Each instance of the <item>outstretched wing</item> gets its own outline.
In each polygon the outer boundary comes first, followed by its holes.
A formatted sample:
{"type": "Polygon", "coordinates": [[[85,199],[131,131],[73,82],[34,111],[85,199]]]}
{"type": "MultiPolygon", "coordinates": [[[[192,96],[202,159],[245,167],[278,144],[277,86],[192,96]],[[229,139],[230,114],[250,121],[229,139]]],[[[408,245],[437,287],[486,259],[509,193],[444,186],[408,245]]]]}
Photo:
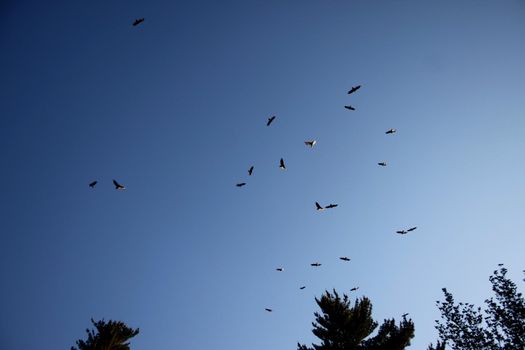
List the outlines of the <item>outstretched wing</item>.
{"type": "Polygon", "coordinates": [[[117,182],[114,178],[113,181],[113,183],[116,189],[125,189],[125,187],[117,182]]]}
{"type": "Polygon", "coordinates": [[[362,85],[357,85],[359,86],[352,87],[350,91],[348,91],[348,94],[352,94],[353,93],[362,87],[360,86],[362,85]]]}

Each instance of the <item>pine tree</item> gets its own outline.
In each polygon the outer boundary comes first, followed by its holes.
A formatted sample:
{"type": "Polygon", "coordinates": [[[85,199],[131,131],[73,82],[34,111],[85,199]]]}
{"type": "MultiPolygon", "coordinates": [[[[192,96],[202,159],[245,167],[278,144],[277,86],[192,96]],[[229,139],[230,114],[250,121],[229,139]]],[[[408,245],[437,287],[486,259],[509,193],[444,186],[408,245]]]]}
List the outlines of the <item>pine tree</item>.
{"type": "Polygon", "coordinates": [[[404,318],[397,326],[394,319],[385,320],[374,337],[370,337],[379,324],[372,319],[372,305],[369,299],[365,297],[356,300],[353,307],[347,295],[341,297],[334,289],[333,294],[327,291],[320,299],[315,299],[322,313],[314,312],[316,320],[313,324],[313,334],[321,340],[321,345],[312,344],[313,348],[298,344],[298,350],[401,350],[410,344],[410,340],[414,335],[414,325],[412,321],[404,318]]]}
{"type": "Polygon", "coordinates": [[[435,348],[433,345],[434,344],[430,344],[428,348],[426,349],[429,350],[445,350],[445,344],[438,341],[435,348]]]}
{"type": "Polygon", "coordinates": [[[96,332],[92,329],[85,329],[88,336],[87,341],[81,340],[77,340],[76,343],[78,349],[73,346],[70,350],[130,350],[129,344],[128,340],[139,334],[139,329],[135,329],[130,328],[122,322],[109,320],[107,323],[103,320],[95,322],[92,318],[91,320],[92,324],[96,327],[96,332]]]}
{"type": "Polygon", "coordinates": [[[486,307],[484,310],[469,303],[456,303],[452,294],[444,288],[445,301],[436,303],[442,315],[442,321],[436,320],[436,326],[441,342],[447,344],[454,350],[525,350],[525,301],[521,293],[517,292],[516,284],[506,277],[507,269],[502,267],[494,272],[490,279],[495,297],[485,300],[486,307]]]}

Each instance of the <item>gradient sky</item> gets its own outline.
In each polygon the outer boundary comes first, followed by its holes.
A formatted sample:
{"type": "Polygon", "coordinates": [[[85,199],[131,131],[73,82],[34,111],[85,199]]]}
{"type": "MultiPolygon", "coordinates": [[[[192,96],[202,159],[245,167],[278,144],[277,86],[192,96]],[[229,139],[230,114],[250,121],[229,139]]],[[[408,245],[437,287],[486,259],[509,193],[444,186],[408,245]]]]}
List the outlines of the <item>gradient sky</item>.
{"type": "Polygon", "coordinates": [[[315,340],[311,332],[315,301],[326,288],[348,293],[354,285],[361,288],[351,296],[370,296],[378,321],[410,312],[417,331],[410,349],[423,349],[437,338],[433,323],[439,316],[435,303],[445,286],[459,299],[479,303],[491,294],[488,278],[498,263],[505,263],[512,279],[519,282],[524,264],[525,178],[525,1],[451,0],[306,0],[180,1],[154,0],[71,1],[1,0],[0,5],[0,195],[0,348],[8,350],[67,349],[84,336],[90,317],[121,320],[142,330],[132,343],[132,349],[263,349],[288,350],[315,340]],[[331,211],[315,212],[314,202],[340,204],[331,211]],[[395,230],[417,225],[419,229],[403,237],[395,230]],[[115,191],[110,181],[115,178],[127,187],[127,191],[115,191]],[[364,87],[350,97],[346,91],[358,83],[364,87]],[[319,143],[311,150],[302,142],[314,138],[319,143]],[[287,163],[287,171],[277,169],[281,156],[287,163]],[[132,27],[133,19],[145,17],[143,25],[132,27]],[[270,128],[265,127],[268,116],[278,116],[270,128]],[[383,134],[389,127],[399,130],[394,136],[383,134]],[[100,181],[94,191],[87,186],[93,179],[100,181]],[[343,109],[345,103],[356,106],[355,113],[343,109]],[[348,264],[337,259],[344,254],[353,259],[348,264]],[[247,178],[248,166],[255,165],[254,176],[247,178]],[[309,266],[314,260],[323,263],[317,270],[309,266]],[[379,161],[388,161],[388,167],[377,167],[379,161]],[[238,189],[234,184],[245,181],[248,185],[238,189]]]}

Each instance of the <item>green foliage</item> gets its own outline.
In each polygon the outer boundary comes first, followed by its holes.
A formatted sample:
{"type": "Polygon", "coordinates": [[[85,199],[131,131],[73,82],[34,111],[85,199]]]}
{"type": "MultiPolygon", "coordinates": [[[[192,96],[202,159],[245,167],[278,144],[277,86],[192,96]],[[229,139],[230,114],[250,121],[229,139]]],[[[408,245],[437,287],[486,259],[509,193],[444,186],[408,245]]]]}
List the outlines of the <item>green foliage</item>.
{"type": "Polygon", "coordinates": [[[95,326],[96,330],[85,329],[88,336],[87,341],[81,340],[77,340],[76,343],[78,349],[73,346],[70,350],[130,350],[129,344],[128,340],[139,334],[139,329],[135,329],[130,328],[122,322],[109,320],[107,323],[103,320],[95,322],[92,318],[91,323],[95,326]]]}
{"type": "Polygon", "coordinates": [[[468,303],[455,303],[452,293],[443,288],[445,302],[436,302],[441,313],[442,321],[436,320],[436,328],[439,334],[440,340],[448,345],[454,350],[520,350],[525,349],[525,301],[521,293],[517,292],[516,284],[506,277],[507,269],[502,267],[494,272],[490,279],[495,297],[485,300],[486,306],[485,310],[468,303]]]}
{"type": "Polygon", "coordinates": [[[315,300],[323,313],[314,313],[316,320],[312,323],[313,327],[312,331],[321,341],[320,345],[313,344],[311,349],[304,345],[298,344],[298,350],[401,350],[410,344],[410,340],[414,335],[414,325],[412,321],[403,319],[398,326],[393,319],[384,321],[375,337],[369,337],[379,324],[372,319],[372,304],[368,298],[356,299],[353,308],[347,295],[341,298],[334,289],[333,294],[327,291],[321,298],[315,300]]]}

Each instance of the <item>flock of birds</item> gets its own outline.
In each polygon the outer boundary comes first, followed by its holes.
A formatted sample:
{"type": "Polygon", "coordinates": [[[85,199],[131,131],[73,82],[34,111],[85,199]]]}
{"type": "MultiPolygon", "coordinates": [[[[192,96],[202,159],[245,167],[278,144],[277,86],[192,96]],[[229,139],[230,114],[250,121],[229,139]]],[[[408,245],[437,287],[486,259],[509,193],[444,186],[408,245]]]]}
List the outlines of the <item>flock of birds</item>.
{"type": "MultiPolygon", "coordinates": [[[[323,206],[318,202],[315,202],[315,209],[318,211],[322,211],[326,209],[332,209],[338,207],[338,204],[331,203],[327,205],[323,206]]],[[[413,231],[417,229],[417,227],[410,227],[412,228],[398,230],[396,233],[403,235],[413,231]]],[[[317,144],[317,140],[308,140],[303,142],[307,147],[313,148],[317,144]]],[[[279,164],[279,168],[282,170],[286,170],[286,165],[284,159],[280,157],[279,164]]],[[[361,88],[361,84],[353,87],[348,91],[348,94],[353,94],[361,88]]],[[[267,128],[275,121],[276,117],[274,114],[273,116],[269,117],[266,123],[267,128]]],[[[396,133],[397,129],[391,128],[384,133],[390,135],[396,133]]],[[[251,165],[248,170],[248,176],[253,176],[254,167],[255,166],[251,165]]],[[[343,261],[348,262],[352,259],[346,256],[343,256],[338,258],[343,261]]],[[[315,267],[320,267],[322,264],[319,262],[314,262],[309,265],[315,267]]],[[[344,107],[349,110],[354,111],[357,109],[350,105],[345,105],[344,107]]],[[[240,182],[235,185],[238,187],[243,187],[248,184],[245,182],[240,182]]],[[[388,166],[386,162],[382,161],[377,163],[378,165],[383,167],[388,166]]],[[[284,272],[284,267],[277,267],[275,270],[278,272],[284,272]]],[[[354,287],[349,290],[352,291],[357,291],[360,287],[354,287]]],[[[268,312],[273,312],[273,308],[264,308],[268,312]]],[[[303,285],[304,286],[299,287],[300,290],[304,290],[307,287],[303,285]]],[[[402,315],[403,319],[409,314],[407,313],[402,315]]]]}
{"type": "MultiPolygon", "coordinates": [[[[315,202],[315,209],[318,211],[322,211],[326,209],[332,209],[338,207],[338,204],[331,203],[327,205],[323,206],[318,202],[315,202]]],[[[406,229],[396,230],[396,234],[404,235],[417,229],[417,227],[416,226],[406,229]]],[[[124,190],[127,188],[114,179],[112,180],[115,190],[124,190]]],[[[317,144],[317,140],[308,140],[303,142],[307,147],[313,148],[317,144]]],[[[282,170],[286,170],[286,165],[284,159],[280,157],[279,164],[279,168],[282,170]]],[[[138,18],[133,21],[132,25],[137,26],[144,22],[145,18],[138,18]]],[[[361,84],[353,87],[348,91],[348,94],[353,94],[361,88],[361,84]]],[[[276,117],[275,115],[268,118],[266,125],[268,127],[275,121],[276,117]]],[[[252,177],[255,168],[253,165],[248,168],[248,175],[252,177]]],[[[397,129],[391,128],[384,133],[388,135],[396,133],[397,129]]],[[[99,182],[96,180],[89,183],[90,188],[94,189],[99,182]]],[[[338,258],[345,262],[349,262],[351,259],[345,255],[338,258]]],[[[351,111],[355,111],[357,109],[351,105],[346,105],[343,107],[351,111]]],[[[319,267],[323,264],[319,262],[314,262],[309,265],[312,267],[319,267]]],[[[236,184],[237,187],[243,187],[248,184],[245,182],[241,182],[236,184]]],[[[376,164],[383,167],[387,166],[386,162],[383,161],[376,164]]],[[[284,267],[277,267],[276,272],[284,272],[284,267]]],[[[350,291],[356,291],[360,288],[356,286],[350,289],[350,291]]],[[[273,312],[273,309],[269,308],[264,308],[268,312],[273,312]]],[[[298,289],[303,290],[307,287],[303,285],[298,289]]],[[[404,318],[409,314],[407,312],[401,316],[404,318]]]]}

